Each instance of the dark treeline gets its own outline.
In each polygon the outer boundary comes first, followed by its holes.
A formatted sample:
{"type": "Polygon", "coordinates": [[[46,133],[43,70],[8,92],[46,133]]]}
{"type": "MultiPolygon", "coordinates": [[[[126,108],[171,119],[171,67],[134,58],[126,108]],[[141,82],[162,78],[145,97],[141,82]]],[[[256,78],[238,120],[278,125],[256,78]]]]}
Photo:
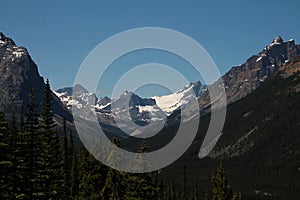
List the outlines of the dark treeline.
{"type": "MultiPolygon", "coordinates": [[[[191,199],[194,200],[203,199],[224,200],[241,199],[241,195],[233,192],[227,181],[226,175],[222,163],[212,177],[212,191],[204,196],[200,197],[197,184],[195,184],[193,194],[187,192],[186,187],[185,172],[183,181],[181,188],[176,187],[173,181],[160,180],[158,172],[139,174],[131,174],[118,171],[110,168],[102,164],[93,157],[83,146],[79,147],[74,145],[72,132],[67,129],[66,120],[62,118],[63,124],[63,128],[59,132],[53,117],[51,105],[51,98],[52,98],[50,86],[47,79],[45,87],[43,104],[41,109],[34,103],[34,91],[32,88],[29,96],[30,102],[23,110],[18,120],[16,118],[14,114],[8,122],[5,118],[4,113],[0,113],[0,199],[4,199],[11,200],[16,199],[33,200],[37,199],[90,200],[140,200],[144,199],[179,200],[191,199]]],[[[143,142],[138,151],[140,153],[145,152],[149,149],[146,143],[143,142]]],[[[119,142],[115,139],[114,144],[119,145],[119,142]]]]}

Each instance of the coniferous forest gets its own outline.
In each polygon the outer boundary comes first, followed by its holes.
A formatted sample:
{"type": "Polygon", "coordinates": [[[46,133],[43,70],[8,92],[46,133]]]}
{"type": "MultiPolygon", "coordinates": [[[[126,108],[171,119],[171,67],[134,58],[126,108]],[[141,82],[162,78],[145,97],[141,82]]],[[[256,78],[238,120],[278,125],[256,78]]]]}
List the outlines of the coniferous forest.
{"type": "MultiPolygon", "coordinates": [[[[117,200],[160,199],[165,200],[206,199],[221,200],[242,199],[241,194],[233,192],[228,180],[222,162],[212,175],[211,180],[212,188],[202,197],[198,190],[199,186],[195,183],[193,192],[187,192],[185,172],[183,175],[183,183],[176,184],[171,180],[165,180],[159,176],[159,172],[155,172],[142,174],[131,174],[118,171],[110,168],[102,164],[87,152],[83,145],[75,145],[72,132],[68,130],[65,119],[61,119],[63,125],[62,129],[58,129],[56,122],[53,118],[52,107],[52,99],[49,81],[47,80],[44,91],[44,99],[43,104],[40,109],[34,103],[34,90],[32,87],[29,94],[30,100],[28,105],[25,104],[18,120],[13,113],[11,119],[7,119],[4,113],[0,113],[0,167],[1,171],[0,178],[0,199],[5,199],[9,200],[16,199],[32,200],[37,199],[62,199],[95,200],[99,199],[110,200],[117,200]]],[[[145,141],[140,146],[138,153],[146,152],[149,148],[145,141]]],[[[117,139],[113,139],[114,145],[121,145],[117,139]]]]}

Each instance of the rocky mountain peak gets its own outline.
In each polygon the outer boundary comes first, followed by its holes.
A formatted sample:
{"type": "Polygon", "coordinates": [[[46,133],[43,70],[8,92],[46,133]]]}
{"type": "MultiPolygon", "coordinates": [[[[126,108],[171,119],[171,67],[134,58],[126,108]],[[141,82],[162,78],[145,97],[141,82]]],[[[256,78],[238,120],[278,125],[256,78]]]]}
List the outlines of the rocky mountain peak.
{"type": "MultiPolygon", "coordinates": [[[[26,48],[22,47],[18,47],[11,38],[7,37],[2,33],[0,31],[0,99],[0,110],[10,110],[9,112],[15,111],[13,112],[19,113],[22,106],[27,105],[29,101],[29,94],[31,86],[34,90],[35,102],[36,105],[40,105],[43,101],[44,86],[45,86],[43,78],[39,74],[37,66],[31,58],[26,48]]],[[[70,119],[71,117],[68,112],[61,103],[58,99],[54,99],[53,105],[54,113],[63,115],[70,119]]]]}
{"type": "Polygon", "coordinates": [[[7,37],[1,32],[0,33],[0,48],[5,47],[11,47],[15,46],[16,48],[16,45],[12,39],[7,37]]]}
{"type": "Polygon", "coordinates": [[[86,88],[79,84],[76,84],[71,91],[72,91],[73,94],[71,94],[77,96],[82,94],[84,93],[87,93],[88,95],[89,92],[86,88]]]}
{"type": "Polygon", "coordinates": [[[26,48],[24,47],[18,47],[12,39],[7,37],[2,33],[0,31],[0,58],[1,56],[0,62],[8,62],[12,61],[14,62],[18,62],[25,59],[26,60],[28,56],[28,60],[30,59],[29,54],[26,48]]]}
{"type": "Polygon", "coordinates": [[[66,87],[56,90],[57,93],[64,94],[68,96],[72,96],[73,94],[73,87],[66,87]]]}
{"type": "Polygon", "coordinates": [[[1,31],[0,33],[0,40],[4,41],[6,37],[5,36],[1,31]]]}
{"type": "Polygon", "coordinates": [[[281,36],[278,36],[273,40],[272,44],[280,44],[284,42],[281,36]]]}
{"type": "MultiPolygon", "coordinates": [[[[268,45],[259,53],[248,58],[245,63],[233,67],[224,75],[222,77],[225,86],[227,97],[227,103],[231,103],[236,101],[244,97],[253,91],[265,81],[266,79],[279,70],[279,68],[295,58],[300,54],[300,45],[296,45],[294,40],[285,41],[279,36],[273,40],[272,44],[268,45]]],[[[210,101],[208,97],[208,92],[206,92],[203,97],[199,98],[200,107],[204,108],[209,105],[210,101]]],[[[213,86],[217,87],[217,81],[213,86]]]]}

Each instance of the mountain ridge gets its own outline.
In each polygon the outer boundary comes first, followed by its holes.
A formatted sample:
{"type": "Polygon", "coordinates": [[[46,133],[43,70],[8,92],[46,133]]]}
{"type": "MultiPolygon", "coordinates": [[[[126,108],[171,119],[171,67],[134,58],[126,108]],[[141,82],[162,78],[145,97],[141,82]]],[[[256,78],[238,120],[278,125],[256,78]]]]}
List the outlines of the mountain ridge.
{"type": "MultiPolygon", "coordinates": [[[[200,106],[200,110],[204,113],[209,113],[211,101],[209,93],[208,87],[219,88],[220,80],[208,86],[202,85],[200,81],[195,82],[183,87],[184,88],[170,95],[156,96],[149,98],[156,100],[149,105],[145,102],[149,101],[148,99],[139,97],[132,92],[124,92],[124,94],[130,93],[135,100],[128,100],[130,103],[129,109],[130,117],[126,115],[126,111],[122,114],[121,110],[117,111],[116,108],[119,106],[114,106],[115,111],[111,112],[111,105],[115,100],[105,97],[98,99],[95,94],[85,91],[84,99],[88,100],[88,95],[97,102],[91,106],[95,109],[98,116],[99,122],[116,126],[114,119],[123,118],[125,123],[132,118],[135,123],[142,125],[147,125],[151,120],[164,120],[166,116],[170,116],[173,122],[179,123],[180,116],[180,112],[176,112],[181,108],[188,105],[193,100],[193,96],[189,93],[193,91],[196,95],[200,106]],[[143,100],[146,107],[141,108],[143,100]],[[100,99],[102,103],[98,103],[100,99]],[[166,115],[162,114],[163,111],[166,115]]],[[[280,69],[280,67],[292,60],[300,54],[300,45],[296,45],[294,40],[285,41],[279,36],[278,36],[258,54],[251,56],[241,65],[233,67],[220,78],[222,79],[225,87],[227,99],[227,103],[230,104],[246,96],[252,92],[264,82],[269,77],[280,69]]],[[[71,96],[60,98],[70,109],[74,102],[71,96]]],[[[90,113],[90,109],[85,109],[85,113],[90,113]]],[[[75,105],[79,107],[83,105],[75,105]]],[[[82,115],[83,118],[88,117],[82,115]]]]}
{"type": "MultiPolygon", "coordinates": [[[[298,199],[300,194],[299,188],[300,184],[300,154],[299,150],[300,138],[299,132],[300,124],[299,122],[300,118],[300,56],[290,61],[269,77],[256,89],[251,93],[243,98],[228,105],[227,110],[227,116],[222,135],[214,148],[206,158],[200,160],[198,157],[199,150],[210,120],[210,113],[201,117],[199,127],[198,133],[193,143],[181,158],[171,165],[162,170],[162,176],[180,183],[182,179],[176,175],[182,171],[184,165],[187,169],[187,176],[192,178],[188,180],[197,180],[198,184],[202,185],[204,191],[211,187],[206,183],[210,178],[210,172],[217,166],[219,162],[222,162],[226,168],[226,173],[231,181],[232,186],[243,193],[243,198],[248,199],[298,199]]],[[[194,181],[190,181],[187,186],[192,190],[194,181]]],[[[172,131],[168,131],[163,134],[170,134],[172,131]]]]}
{"type": "MultiPolygon", "coordinates": [[[[224,84],[226,92],[227,98],[227,103],[232,103],[246,96],[256,89],[267,78],[279,70],[280,67],[290,60],[292,60],[297,57],[300,53],[300,45],[296,45],[294,40],[285,41],[279,36],[274,39],[272,43],[268,45],[261,51],[258,54],[250,56],[244,63],[237,66],[234,66],[224,74],[221,78],[224,84]]],[[[210,101],[209,95],[208,91],[202,96],[204,97],[199,98],[199,103],[202,110],[209,109],[210,101]]],[[[218,87],[219,81],[217,81],[210,86],[211,88],[218,87]]]]}
{"type": "MultiPolygon", "coordinates": [[[[44,90],[45,86],[44,79],[38,72],[38,66],[34,62],[25,47],[21,47],[17,46],[13,40],[0,32],[0,92],[1,90],[0,99],[0,109],[6,113],[12,114],[13,112],[17,115],[21,113],[22,107],[26,106],[29,102],[29,95],[31,87],[34,91],[35,103],[37,106],[37,110],[43,101],[44,90]]],[[[60,116],[65,117],[69,120],[73,120],[71,114],[68,110],[67,111],[56,95],[52,94],[53,100],[53,108],[55,114],[60,116]]]]}

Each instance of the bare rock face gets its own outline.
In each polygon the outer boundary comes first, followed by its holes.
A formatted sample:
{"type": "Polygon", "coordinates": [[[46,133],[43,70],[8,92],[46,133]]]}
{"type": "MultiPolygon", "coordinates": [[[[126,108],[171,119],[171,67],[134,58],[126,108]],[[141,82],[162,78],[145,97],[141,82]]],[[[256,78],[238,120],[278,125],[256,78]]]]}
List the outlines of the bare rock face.
{"type": "Polygon", "coordinates": [[[17,46],[12,39],[8,38],[2,33],[0,33],[0,88],[1,92],[0,96],[0,100],[2,104],[2,108],[9,104],[13,107],[23,104],[26,105],[28,102],[28,96],[30,87],[33,87],[36,92],[35,97],[37,103],[42,101],[43,93],[44,86],[44,82],[43,78],[39,75],[38,70],[36,64],[32,60],[26,48],[17,46]]]}
{"type": "MultiPolygon", "coordinates": [[[[238,66],[233,67],[224,75],[222,77],[225,86],[227,97],[227,102],[231,103],[240,99],[244,97],[253,91],[266,79],[279,70],[280,67],[297,57],[300,53],[300,45],[295,45],[295,41],[291,40],[284,42],[280,36],[274,39],[272,43],[264,48],[261,52],[256,55],[251,56],[246,62],[238,66]]],[[[209,95],[207,91],[203,96],[203,97],[199,99],[200,107],[203,108],[207,107],[210,103],[209,95]]],[[[212,87],[216,87],[213,83],[212,87]]]]}
{"type": "Polygon", "coordinates": [[[284,42],[282,38],[279,36],[275,38],[272,43],[274,43],[272,44],[276,43],[280,44],[284,42]]]}
{"type": "MultiPolygon", "coordinates": [[[[4,34],[0,32],[0,110],[9,113],[14,112],[19,113],[22,106],[26,106],[29,101],[29,92],[31,87],[33,87],[34,91],[35,104],[38,106],[42,104],[43,100],[44,88],[44,79],[39,74],[37,66],[32,59],[29,54],[26,48],[17,46],[12,39],[8,38],[4,34]]],[[[71,115],[66,112],[68,112],[63,106],[59,99],[58,99],[53,95],[54,99],[53,104],[54,112],[57,114],[63,115],[69,119],[71,115]]]]}

